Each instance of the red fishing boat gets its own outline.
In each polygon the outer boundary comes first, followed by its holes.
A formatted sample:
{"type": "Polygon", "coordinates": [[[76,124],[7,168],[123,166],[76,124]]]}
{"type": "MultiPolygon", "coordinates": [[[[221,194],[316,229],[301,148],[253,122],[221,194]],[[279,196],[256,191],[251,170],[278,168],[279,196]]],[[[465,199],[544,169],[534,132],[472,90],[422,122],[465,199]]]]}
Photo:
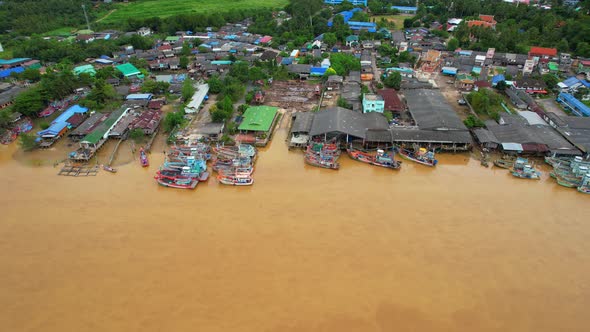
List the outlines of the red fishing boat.
{"type": "Polygon", "coordinates": [[[351,148],[347,150],[348,155],[353,159],[366,163],[377,166],[394,169],[399,169],[401,166],[401,162],[394,160],[393,156],[386,153],[382,150],[377,150],[377,154],[373,155],[351,148]]]}

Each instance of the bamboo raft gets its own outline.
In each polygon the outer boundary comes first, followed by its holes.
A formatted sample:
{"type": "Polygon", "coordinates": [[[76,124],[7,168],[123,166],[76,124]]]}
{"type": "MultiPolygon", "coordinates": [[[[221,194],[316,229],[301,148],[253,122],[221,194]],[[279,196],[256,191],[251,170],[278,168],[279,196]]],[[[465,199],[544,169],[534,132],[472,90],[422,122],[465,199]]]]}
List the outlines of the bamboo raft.
{"type": "Polygon", "coordinates": [[[58,175],[63,176],[72,176],[76,177],[81,176],[96,176],[99,170],[99,166],[76,166],[66,165],[59,171],[58,175]]]}

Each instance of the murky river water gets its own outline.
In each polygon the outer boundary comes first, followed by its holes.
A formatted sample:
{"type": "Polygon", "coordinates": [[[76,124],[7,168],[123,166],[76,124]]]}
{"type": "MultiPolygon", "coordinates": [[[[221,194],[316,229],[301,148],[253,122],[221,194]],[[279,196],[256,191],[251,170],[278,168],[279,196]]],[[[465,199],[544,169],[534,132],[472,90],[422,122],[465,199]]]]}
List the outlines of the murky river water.
{"type": "MultiPolygon", "coordinates": [[[[80,178],[59,177],[54,167],[26,167],[12,159],[13,147],[0,146],[0,286],[0,331],[224,331],[335,331],[536,331],[589,331],[590,322],[590,197],[558,186],[546,176],[538,182],[512,178],[505,170],[484,168],[464,155],[443,155],[436,170],[405,162],[400,172],[375,168],[343,157],[339,172],[305,166],[300,152],[289,152],[283,142],[286,133],[283,129],[259,158],[252,188],[222,187],[213,179],[192,192],[158,187],[152,178],[157,167],[142,170],[136,162],[123,166],[116,175],[103,172],[96,177],[80,178]]],[[[162,154],[151,155],[152,165],[160,165],[162,154]]]]}

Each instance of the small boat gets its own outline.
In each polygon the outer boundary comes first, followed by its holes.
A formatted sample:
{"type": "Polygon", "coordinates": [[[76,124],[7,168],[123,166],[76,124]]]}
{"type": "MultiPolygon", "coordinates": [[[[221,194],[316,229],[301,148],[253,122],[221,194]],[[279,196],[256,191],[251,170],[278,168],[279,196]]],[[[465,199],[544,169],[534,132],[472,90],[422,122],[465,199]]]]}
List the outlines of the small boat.
{"type": "Polygon", "coordinates": [[[395,169],[399,169],[401,166],[401,162],[394,160],[393,155],[390,155],[384,152],[384,150],[378,149],[376,155],[373,155],[351,148],[347,150],[348,155],[353,159],[373,165],[388,168],[395,169]]]}
{"type": "Polygon", "coordinates": [[[255,159],[257,152],[255,147],[251,145],[247,144],[240,144],[236,146],[218,146],[212,150],[219,155],[217,156],[222,156],[227,158],[248,157],[255,159]]]}
{"type": "Polygon", "coordinates": [[[403,158],[423,165],[432,167],[436,166],[438,162],[435,158],[435,155],[433,151],[428,151],[424,148],[419,148],[418,152],[414,152],[404,149],[399,149],[398,154],[403,158]]]}
{"type": "Polygon", "coordinates": [[[217,180],[221,183],[227,185],[244,186],[248,186],[253,184],[253,178],[249,176],[245,177],[236,176],[218,175],[217,180]]]}
{"type": "Polygon", "coordinates": [[[590,194],[590,172],[586,174],[583,177],[581,185],[578,187],[577,188],[578,191],[585,194],[590,194]]]}
{"type": "Polygon", "coordinates": [[[578,186],[580,185],[579,181],[578,183],[570,181],[559,176],[556,176],[557,183],[562,186],[569,188],[573,188],[578,186]]]}
{"type": "Polygon", "coordinates": [[[155,176],[156,181],[161,185],[167,187],[182,189],[194,189],[197,185],[199,181],[195,178],[172,178],[160,176],[155,176]]]}
{"type": "Polygon", "coordinates": [[[140,162],[142,167],[146,167],[149,166],[149,161],[144,149],[142,148],[140,148],[140,162]]]}
{"type": "Polygon", "coordinates": [[[336,144],[328,143],[313,143],[312,145],[308,146],[308,148],[307,152],[310,153],[321,154],[327,156],[333,156],[337,157],[341,155],[341,151],[339,148],[336,144]]]}
{"type": "Polygon", "coordinates": [[[118,170],[107,165],[102,165],[103,170],[108,171],[106,172],[116,173],[117,171],[118,170]]]}
{"type": "Polygon", "coordinates": [[[246,167],[235,167],[232,166],[228,167],[218,168],[217,171],[221,174],[225,175],[244,176],[251,176],[254,170],[254,168],[250,166],[246,167]]]}
{"type": "Polygon", "coordinates": [[[337,170],[340,166],[338,162],[332,157],[323,157],[319,155],[316,155],[312,153],[306,153],[305,157],[304,159],[307,164],[318,167],[337,170]]]}
{"type": "Polygon", "coordinates": [[[503,159],[498,159],[493,161],[494,165],[501,168],[509,169],[514,166],[514,160],[507,159],[501,158],[503,159]]]}
{"type": "Polygon", "coordinates": [[[529,164],[527,159],[518,157],[515,162],[513,167],[511,171],[511,174],[516,177],[526,179],[533,179],[540,180],[541,173],[537,171],[529,164]]]}
{"type": "Polygon", "coordinates": [[[590,186],[588,185],[584,186],[581,186],[577,188],[578,191],[585,194],[590,194],[590,186]]]}

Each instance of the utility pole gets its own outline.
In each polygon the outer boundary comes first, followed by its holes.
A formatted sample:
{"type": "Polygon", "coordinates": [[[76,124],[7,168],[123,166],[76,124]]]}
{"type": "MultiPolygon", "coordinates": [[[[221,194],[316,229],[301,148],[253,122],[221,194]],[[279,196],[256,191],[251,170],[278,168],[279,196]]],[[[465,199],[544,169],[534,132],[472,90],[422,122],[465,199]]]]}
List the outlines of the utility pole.
{"type": "Polygon", "coordinates": [[[81,5],[84,13],[85,18],[87,25],[87,29],[90,30],[91,30],[90,25],[87,14],[85,4],[83,4],[81,5]]]}

